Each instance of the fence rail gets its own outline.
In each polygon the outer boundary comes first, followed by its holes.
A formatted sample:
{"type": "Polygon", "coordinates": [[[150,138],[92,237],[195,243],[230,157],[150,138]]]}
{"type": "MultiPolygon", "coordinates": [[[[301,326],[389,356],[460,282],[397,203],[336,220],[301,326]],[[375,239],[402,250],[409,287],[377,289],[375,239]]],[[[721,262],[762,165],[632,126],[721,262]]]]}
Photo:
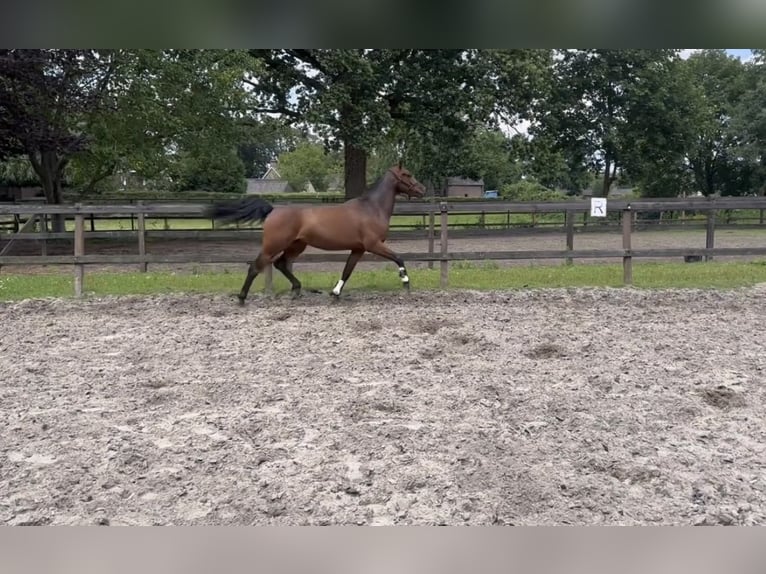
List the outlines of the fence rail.
{"type": "MultiPolygon", "coordinates": [[[[558,213],[564,212],[585,213],[590,211],[590,201],[576,199],[565,201],[545,202],[471,201],[450,202],[414,201],[400,201],[395,204],[394,215],[427,215],[441,212],[442,206],[447,205],[449,213],[558,213]]],[[[135,214],[172,216],[172,214],[201,216],[208,204],[200,203],[148,202],[131,204],[63,204],[59,205],[39,204],[0,204],[0,214],[41,215],[64,214],[126,215],[135,214]]],[[[628,200],[609,200],[608,207],[610,211],[622,211],[628,209],[634,212],[730,210],[735,209],[766,209],[766,197],[700,197],[683,199],[667,198],[628,200]]],[[[297,202],[293,203],[274,203],[278,205],[312,206],[317,204],[297,202]]]]}
{"type": "MultiPolygon", "coordinates": [[[[766,246],[731,248],[715,248],[714,243],[717,213],[722,210],[766,209],[766,197],[706,198],[609,201],[609,212],[618,214],[622,237],[622,249],[574,250],[575,215],[590,212],[590,203],[582,200],[559,202],[512,202],[494,201],[472,202],[402,202],[396,204],[394,214],[423,215],[427,220],[426,233],[428,252],[401,253],[404,261],[419,261],[440,264],[441,285],[446,288],[449,278],[449,261],[563,259],[570,264],[576,259],[622,259],[624,284],[632,284],[632,263],[634,258],[656,258],[677,257],[710,259],[716,256],[766,256],[766,246]],[[565,250],[541,250],[449,252],[449,213],[478,213],[564,213],[565,250]],[[631,240],[637,213],[651,212],[696,211],[705,213],[706,242],[704,247],[692,248],[633,249],[631,240]]],[[[74,269],[75,295],[82,295],[85,265],[137,265],[145,272],[149,264],[188,263],[239,263],[241,259],[225,252],[209,255],[195,253],[181,254],[152,254],[146,252],[146,237],[170,237],[169,233],[146,230],[146,216],[203,215],[205,204],[152,203],[121,205],[0,205],[0,214],[13,214],[44,219],[56,214],[74,217],[75,225],[74,232],[47,233],[30,233],[26,224],[0,252],[0,266],[21,265],[72,265],[74,269]],[[6,255],[13,239],[41,239],[44,251],[46,239],[72,239],[74,247],[72,255],[60,255],[18,256],[6,255]],[[86,240],[106,237],[135,238],[137,242],[137,253],[116,255],[86,254],[86,240]],[[110,216],[129,215],[137,217],[136,230],[115,232],[86,231],[85,217],[93,214],[110,216]]],[[[261,235],[258,229],[233,230],[190,230],[182,233],[184,238],[198,240],[217,238],[242,238],[246,234],[261,235]]],[[[341,262],[346,260],[346,253],[303,254],[299,260],[307,262],[341,262]]],[[[270,266],[266,273],[266,289],[272,288],[272,274],[270,266]]],[[[383,261],[378,257],[367,254],[364,259],[370,261],[383,261]]],[[[180,237],[178,232],[173,232],[172,237],[180,237]]]]}
{"type": "MultiPolygon", "coordinates": [[[[209,239],[229,239],[224,232],[219,236],[214,222],[208,221],[211,227],[199,226],[200,221],[205,221],[204,208],[209,202],[194,202],[171,203],[160,201],[145,203],[139,201],[115,205],[102,203],[49,206],[42,204],[0,204],[0,239],[11,233],[18,233],[25,222],[39,218],[43,229],[36,239],[59,239],[63,236],[41,234],[46,231],[49,215],[55,214],[71,221],[76,213],[86,212],[91,232],[113,234],[99,236],[105,238],[127,238],[118,235],[121,231],[101,227],[97,232],[96,223],[127,219],[130,223],[128,233],[136,231],[138,213],[143,213],[150,237],[199,238],[199,233],[210,233],[209,239]],[[177,227],[178,220],[192,221],[197,225],[177,227]],[[149,222],[165,221],[162,229],[149,222]],[[12,218],[3,220],[3,214],[12,218]]],[[[574,227],[596,231],[612,231],[620,225],[613,216],[600,220],[587,217],[588,203],[584,199],[552,202],[511,202],[496,200],[448,202],[450,215],[449,227],[467,236],[489,236],[511,230],[522,230],[527,233],[561,232],[567,214],[579,214],[574,227]]],[[[611,208],[618,212],[630,204],[635,215],[635,229],[678,227],[685,229],[704,226],[704,222],[695,214],[714,201],[722,215],[720,225],[735,228],[766,225],[766,211],[762,198],[693,198],[684,200],[662,199],[611,202],[611,208]],[[673,211],[680,212],[680,217],[672,217],[673,211]]],[[[416,237],[428,227],[428,218],[439,211],[439,204],[429,201],[402,201],[396,205],[394,215],[406,219],[393,218],[390,225],[391,237],[416,237]]],[[[307,201],[287,202],[283,201],[275,205],[311,206],[307,201]]],[[[253,229],[251,225],[237,226],[236,229],[253,229]]],[[[16,235],[15,239],[30,239],[26,236],[16,235]]]]}

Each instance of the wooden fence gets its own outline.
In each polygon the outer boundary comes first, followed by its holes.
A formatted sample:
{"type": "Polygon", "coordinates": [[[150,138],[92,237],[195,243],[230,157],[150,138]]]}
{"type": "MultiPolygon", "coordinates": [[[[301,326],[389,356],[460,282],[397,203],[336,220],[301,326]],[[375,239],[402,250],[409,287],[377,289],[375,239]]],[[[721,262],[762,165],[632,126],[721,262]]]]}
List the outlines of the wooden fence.
{"type": "MultiPolygon", "coordinates": [[[[456,201],[450,200],[450,205],[465,204],[469,209],[450,210],[451,215],[460,217],[458,221],[450,218],[449,226],[452,236],[480,237],[505,234],[510,230],[526,233],[561,233],[564,227],[566,210],[557,212],[521,211],[503,211],[503,207],[510,206],[512,210],[518,203],[495,200],[470,201],[460,198],[456,201]],[[525,217],[512,218],[522,213],[525,217]]],[[[198,239],[211,228],[184,226],[174,228],[182,221],[191,221],[199,225],[213,223],[200,215],[199,208],[213,201],[209,199],[203,201],[179,200],[172,203],[176,211],[161,213],[147,212],[144,220],[149,236],[182,239],[198,239]],[[151,223],[164,223],[161,230],[151,223]]],[[[633,224],[636,230],[676,228],[688,229],[705,227],[705,222],[695,211],[675,210],[669,210],[638,212],[633,224]]],[[[716,228],[740,228],[766,225],[766,209],[726,209],[719,210],[716,228]]],[[[398,209],[396,215],[409,216],[406,221],[392,219],[389,229],[391,238],[405,238],[420,237],[428,227],[428,210],[407,211],[398,209]]],[[[126,238],[137,229],[137,213],[108,214],[91,211],[86,218],[86,230],[96,233],[97,222],[101,227],[107,221],[128,219],[129,227],[127,234],[116,231],[100,231],[92,238],[126,238]]],[[[619,229],[619,219],[612,217],[602,219],[589,217],[584,210],[575,220],[575,228],[587,228],[592,231],[612,232],[619,229]]],[[[12,219],[3,219],[0,211],[0,241],[6,233],[19,231],[25,220],[15,213],[12,219]]],[[[317,204],[304,200],[286,200],[282,198],[276,205],[292,204],[296,205],[317,204]]],[[[131,200],[118,205],[164,204],[159,201],[146,202],[131,200]]],[[[100,200],[88,205],[110,206],[115,204],[100,200]]],[[[561,201],[551,205],[571,205],[572,201],[561,201]]],[[[434,198],[428,198],[427,202],[434,203],[434,198]]],[[[220,238],[228,238],[225,233],[220,238]]]]}
{"type": "MultiPolygon", "coordinates": [[[[702,258],[708,260],[716,256],[766,256],[766,246],[735,248],[714,248],[716,214],[722,210],[766,209],[766,198],[707,198],[610,201],[608,205],[609,217],[618,218],[622,232],[622,249],[574,250],[575,215],[590,213],[590,202],[579,200],[556,202],[403,202],[395,204],[395,214],[424,216],[427,221],[428,252],[400,253],[404,261],[426,261],[431,266],[438,262],[440,266],[440,283],[443,288],[449,285],[449,261],[523,260],[562,259],[569,263],[578,258],[601,259],[614,258],[622,259],[624,284],[631,285],[633,258],[702,258]],[[449,252],[448,214],[453,213],[565,213],[566,250],[449,252]],[[631,240],[637,214],[649,212],[693,211],[706,213],[706,247],[692,248],[633,249],[631,240]]],[[[0,250],[0,266],[15,265],[73,265],[75,295],[82,295],[85,265],[137,265],[144,272],[149,264],[176,263],[239,263],[241,259],[222,253],[213,255],[189,254],[151,254],[146,252],[146,235],[162,232],[147,232],[145,222],[147,216],[202,215],[205,205],[153,203],[124,205],[0,205],[0,214],[27,215],[27,222],[60,214],[74,219],[74,231],[57,233],[30,233],[27,224],[0,250]],[[43,247],[47,239],[68,239],[73,241],[73,255],[6,256],[13,240],[31,239],[42,240],[43,247]],[[131,237],[137,240],[137,253],[116,255],[86,254],[86,238],[131,237]],[[136,217],[136,229],[132,231],[106,232],[86,231],[86,217],[93,215],[136,217]]],[[[189,239],[217,239],[241,237],[258,232],[246,229],[200,230],[167,232],[167,236],[189,239]]],[[[302,254],[301,261],[314,262],[343,262],[347,253],[302,254]]],[[[271,290],[272,276],[270,267],[266,273],[266,288],[271,290]]],[[[378,256],[366,255],[367,260],[381,260],[378,256]]]]}

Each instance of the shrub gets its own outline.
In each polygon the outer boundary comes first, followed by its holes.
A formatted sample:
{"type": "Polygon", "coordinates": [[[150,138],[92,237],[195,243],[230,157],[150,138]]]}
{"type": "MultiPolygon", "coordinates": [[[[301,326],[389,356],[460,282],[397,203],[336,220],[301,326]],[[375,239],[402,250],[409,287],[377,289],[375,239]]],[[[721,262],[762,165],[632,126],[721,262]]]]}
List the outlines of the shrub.
{"type": "Polygon", "coordinates": [[[504,199],[515,201],[561,201],[567,199],[559,192],[548,188],[534,181],[522,180],[515,183],[503,186],[501,194],[504,199]]]}

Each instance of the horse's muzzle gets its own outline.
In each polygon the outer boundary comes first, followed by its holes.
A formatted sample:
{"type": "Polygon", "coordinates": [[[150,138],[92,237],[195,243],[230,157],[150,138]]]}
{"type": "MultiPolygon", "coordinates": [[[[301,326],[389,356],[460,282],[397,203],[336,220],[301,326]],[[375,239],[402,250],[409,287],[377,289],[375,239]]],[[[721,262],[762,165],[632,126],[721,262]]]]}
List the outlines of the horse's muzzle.
{"type": "Polygon", "coordinates": [[[425,186],[419,183],[420,182],[416,182],[410,187],[409,192],[410,197],[422,198],[425,194],[426,190],[425,186]]]}

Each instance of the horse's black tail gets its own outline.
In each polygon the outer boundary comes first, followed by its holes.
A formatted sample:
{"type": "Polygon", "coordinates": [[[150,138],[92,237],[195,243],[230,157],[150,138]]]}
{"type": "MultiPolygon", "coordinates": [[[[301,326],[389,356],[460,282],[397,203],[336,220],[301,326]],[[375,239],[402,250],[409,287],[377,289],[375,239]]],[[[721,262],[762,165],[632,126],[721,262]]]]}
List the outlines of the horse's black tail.
{"type": "Polygon", "coordinates": [[[205,211],[205,217],[228,223],[253,221],[257,222],[265,220],[268,215],[272,212],[273,206],[267,201],[259,197],[250,197],[238,201],[215,203],[208,207],[205,211]]]}

